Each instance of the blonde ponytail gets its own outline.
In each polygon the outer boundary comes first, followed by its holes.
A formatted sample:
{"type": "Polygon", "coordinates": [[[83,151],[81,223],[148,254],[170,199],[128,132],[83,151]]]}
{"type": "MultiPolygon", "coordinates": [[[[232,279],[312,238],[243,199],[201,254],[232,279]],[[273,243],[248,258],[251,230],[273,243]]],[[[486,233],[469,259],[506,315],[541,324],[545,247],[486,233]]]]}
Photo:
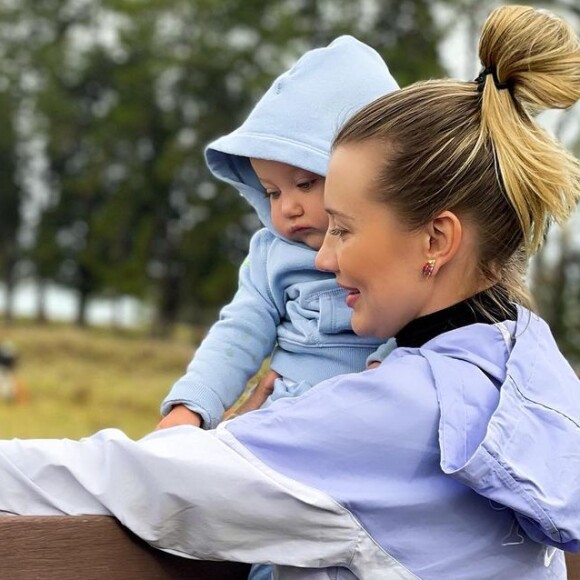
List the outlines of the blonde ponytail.
{"type": "Polygon", "coordinates": [[[479,80],[482,97],[481,132],[492,144],[503,186],[517,214],[524,234],[526,250],[530,254],[535,252],[542,242],[547,225],[552,218],[559,222],[565,221],[574,209],[580,191],[580,163],[532,120],[532,116],[547,108],[568,108],[580,99],[580,44],[571,27],[548,12],[522,6],[506,6],[493,11],[483,27],[479,50],[482,65],[495,73],[479,80]],[[508,90],[498,88],[498,82],[508,90]]]}

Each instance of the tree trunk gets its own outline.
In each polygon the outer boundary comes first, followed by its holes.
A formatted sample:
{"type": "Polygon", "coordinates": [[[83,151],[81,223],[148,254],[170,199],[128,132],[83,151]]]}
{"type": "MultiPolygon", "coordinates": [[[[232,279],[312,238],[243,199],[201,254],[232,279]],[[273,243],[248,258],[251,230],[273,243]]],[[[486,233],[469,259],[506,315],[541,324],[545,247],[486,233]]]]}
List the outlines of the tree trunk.
{"type": "Polygon", "coordinates": [[[79,327],[87,327],[87,313],[89,298],[89,293],[80,287],[77,294],[78,295],[77,310],[75,324],[79,327]]]}
{"type": "Polygon", "coordinates": [[[550,280],[551,276],[550,267],[546,259],[546,245],[544,245],[533,258],[530,283],[533,302],[534,306],[545,320],[548,321],[553,317],[550,310],[551,305],[549,288],[551,284],[550,280]]]}
{"type": "Polygon", "coordinates": [[[15,269],[15,261],[8,259],[6,265],[4,274],[5,298],[4,321],[6,325],[10,325],[13,321],[14,317],[14,301],[15,279],[14,271],[15,269]]]}
{"type": "Polygon", "coordinates": [[[88,325],[87,316],[89,300],[95,293],[96,289],[95,278],[89,267],[85,267],[82,263],[78,265],[77,284],[77,293],[78,299],[77,308],[76,325],[79,327],[85,327],[88,325]]]}
{"type": "Polygon", "coordinates": [[[110,298],[110,310],[111,316],[110,320],[111,328],[116,331],[122,330],[122,313],[123,307],[122,302],[120,296],[115,295],[110,298]]]}
{"type": "Polygon", "coordinates": [[[13,286],[11,282],[5,281],[5,301],[4,316],[3,316],[5,325],[11,325],[13,321],[13,300],[14,290],[13,286]]]}
{"type": "Polygon", "coordinates": [[[567,316],[566,299],[567,277],[567,269],[569,264],[570,252],[570,233],[568,225],[566,224],[562,226],[559,244],[559,255],[554,270],[552,293],[552,309],[553,317],[549,324],[556,339],[563,338],[566,333],[566,320],[567,316]]]}
{"type": "Polygon", "coordinates": [[[48,320],[46,308],[46,280],[42,278],[38,278],[36,281],[36,322],[40,324],[45,324],[48,320]]]}
{"type": "Polygon", "coordinates": [[[162,338],[168,336],[176,323],[178,318],[180,303],[180,287],[181,277],[178,273],[176,268],[169,266],[165,276],[160,285],[160,294],[157,311],[152,330],[153,336],[162,338]]]}

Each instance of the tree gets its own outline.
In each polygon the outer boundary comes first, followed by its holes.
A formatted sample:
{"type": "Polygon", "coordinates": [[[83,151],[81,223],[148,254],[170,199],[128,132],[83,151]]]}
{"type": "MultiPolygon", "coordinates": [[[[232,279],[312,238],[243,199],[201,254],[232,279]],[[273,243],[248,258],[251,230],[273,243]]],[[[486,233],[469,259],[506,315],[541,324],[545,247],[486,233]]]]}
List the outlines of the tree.
{"type": "MultiPolygon", "coordinates": [[[[440,72],[436,54],[437,35],[435,22],[427,3],[395,2],[377,4],[373,19],[364,21],[361,7],[351,2],[282,2],[265,6],[258,2],[207,2],[171,4],[172,16],[179,15],[179,25],[165,35],[165,47],[173,45],[172,52],[184,56],[173,68],[174,82],[168,99],[181,119],[181,134],[192,139],[191,157],[186,159],[177,173],[178,179],[169,195],[176,213],[167,212],[166,229],[162,228],[154,262],[160,277],[158,318],[159,328],[167,328],[181,312],[194,322],[208,319],[200,314],[228,299],[234,291],[236,266],[247,246],[248,227],[240,217],[245,208],[238,198],[220,184],[213,184],[206,170],[201,165],[203,145],[218,135],[228,132],[241,123],[251,106],[279,73],[308,48],[327,44],[339,34],[350,32],[371,43],[385,54],[395,74],[409,80],[418,78],[428,70],[432,75],[440,72]],[[419,42],[429,59],[408,58],[419,42]],[[423,28],[420,34],[410,33],[415,22],[423,28]],[[391,23],[382,36],[376,32],[386,22],[391,23]],[[406,21],[408,29],[397,25],[406,21]]],[[[157,12],[154,18],[156,22],[164,22],[157,12]]],[[[160,54],[163,49],[158,47],[155,54],[160,54]]]]}
{"type": "Polygon", "coordinates": [[[2,183],[2,191],[0,197],[0,265],[2,280],[4,284],[6,295],[5,319],[10,322],[12,318],[12,299],[15,280],[15,269],[20,255],[18,239],[21,225],[21,212],[22,194],[17,175],[18,164],[15,144],[16,140],[15,121],[18,112],[7,82],[4,90],[0,90],[0,123],[3,128],[0,134],[0,183],[2,183]]]}
{"type": "Polygon", "coordinates": [[[93,0],[44,1],[25,0],[11,4],[11,28],[26,31],[11,40],[21,56],[20,78],[35,78],[29,97],[36,127],[45,144],[47,201],[39,209],[29,253],[40,281],[53,279],[75,288],[79,297],[78,323],[84,323],[87,303],[92,296],[130,294],[156,303],[156,333],[165,334],[179,318],[192,322],[207,321],[235,290],[237,265],[246,251],[249,235],[256,224],[247,205],[229,188],[212,180],[203,163],[203,147],[212,139],[237,127],[273,79],[308,48],[325,45],[339,34],[350,33],[373,45],[386,57],[394,74],[404,84],[421,77],[440,74],[436,47],[442,33],[426,0],[355,3],[348,1],[290,0],[274,3],[234,0],[93,0]]]}

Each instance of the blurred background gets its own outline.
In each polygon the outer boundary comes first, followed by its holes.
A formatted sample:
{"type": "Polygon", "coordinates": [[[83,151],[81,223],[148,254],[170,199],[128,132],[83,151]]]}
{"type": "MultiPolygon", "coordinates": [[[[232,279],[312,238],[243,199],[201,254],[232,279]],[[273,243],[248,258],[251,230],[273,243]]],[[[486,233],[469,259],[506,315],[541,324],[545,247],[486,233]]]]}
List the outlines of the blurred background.
{"type": "MultiPolygon", "coordinates": [[[[236,289],[237,271],[258,221],[234,190],[212,179],[204,164],[203,147],[212,139],[237,127],[274,78],[310,48],[325,45],[337,36],[348,32],[381,52],[401,87],[420,79],[447,76],[469,80],[478,75],[477,42],[479,30],[489,11],[501,3],[477,0],[279,0],[0,0],[0,312],[5,325],[0,326],[0,367],[11,382],[0,389],[0,436],[80,436],[106,426],[120,426],[134,436],[143,435],[157,424],[159,402],[184,369],[204,331],[236,289]]],[[[529,282],[539,309],[551,325],[560,345],[574,366],[580,362],[580,219],[578,215],[564,228],[552,228],[544,251],[535,259],[529,282]]],[[[580,149],[580,107],[543,116],[542,123],[578,153],[580,149]]],[[[542,3],[519,2],[553,9],[580,30],[580,6],[576,0],[554,0],[542,3]]]]}

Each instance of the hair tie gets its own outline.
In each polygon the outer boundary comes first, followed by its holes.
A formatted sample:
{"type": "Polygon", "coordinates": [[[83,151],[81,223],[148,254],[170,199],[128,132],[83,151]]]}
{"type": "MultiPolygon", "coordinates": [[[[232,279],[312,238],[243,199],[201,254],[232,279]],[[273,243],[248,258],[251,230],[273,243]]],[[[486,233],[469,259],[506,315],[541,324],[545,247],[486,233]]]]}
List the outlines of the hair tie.
{"type": "Polygon", "coordinates": [[[507,82],[502,82],[498,79],[497,75],[496,66],[490,66],[483,69],[475,80],[477,83],[477,88],[478,92],[482,92],[485,85],[486,76],[491,74],[492,76],[495,87],[499,90],[507,89],[511,91],[511,83],[507,82]]]}

